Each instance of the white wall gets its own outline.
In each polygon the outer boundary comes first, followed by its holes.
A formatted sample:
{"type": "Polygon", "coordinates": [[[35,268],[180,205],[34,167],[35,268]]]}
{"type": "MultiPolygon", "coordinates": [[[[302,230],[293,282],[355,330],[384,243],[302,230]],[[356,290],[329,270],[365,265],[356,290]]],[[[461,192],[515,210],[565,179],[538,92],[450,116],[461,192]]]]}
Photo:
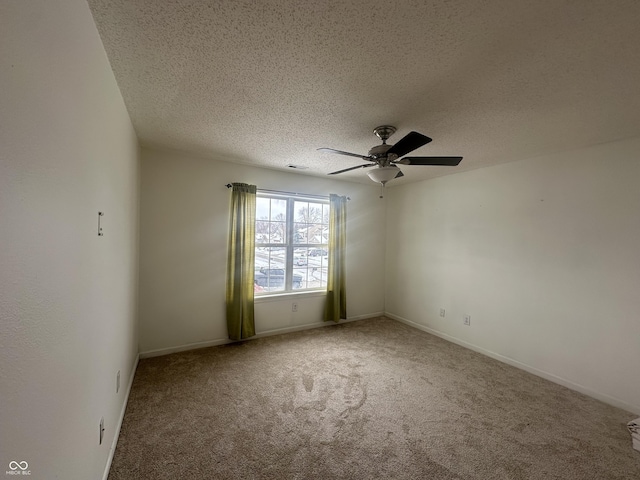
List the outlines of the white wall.
{"type": "MultiPolygon", "coordinates": [[[[244,166],[172,152],[143,148],[141,173],[140,288],[140,350],[144,354],[158,350],[163,353],[182,347],[223,343],[228,339],[225,312],[225,284],[230,191],[224,185],[231,182],[253,183],[262,188],[326,195],[333,193],[349,196],[347,244],[348,254],[347,270],[348,318],[361,318],[382,313],[384,306],[384,201],[379,199],[379,191],[376,187],[272,170],[244,166]]],[[[298,313],[291,312],[292,297],[256,301],[256,329],[258,334],[308,325],[318,325],[322,319],[323,297],[311,294],[297,295],[298,313]]]]}
{"type": "Polygon", "coordinates": [[[453,175],[391,189],[388,200],[387,235],[386,311],[393,317],[410,322],[631,411],[640,414],[640,384],[637,380],[640,350],[640,138],[453,175]],[[463,314],[471,314],[471,326],[463,326],[463,314]],[[446,308],[446,318],[439,317],[439,308],[446,308]]]}
{"type": "Polygon", "coordinates": [[[0,317],[0,472],[8,471],[10,461],[27,461],[32,479],[98,479],[104,472],[137,353],[136,310],[137,267],[138,147],[134,132],[87,5],[85,1],[5,0],[0,4],[0,317]],[[97,211],[104,211],[104,237],[97,236],[97,211]],[[104,416],[106,424],[105,440],[99,445],[99,419],[104,416]],[[116,371],[122,371],[122,387],[116,395],[116,371]]]}

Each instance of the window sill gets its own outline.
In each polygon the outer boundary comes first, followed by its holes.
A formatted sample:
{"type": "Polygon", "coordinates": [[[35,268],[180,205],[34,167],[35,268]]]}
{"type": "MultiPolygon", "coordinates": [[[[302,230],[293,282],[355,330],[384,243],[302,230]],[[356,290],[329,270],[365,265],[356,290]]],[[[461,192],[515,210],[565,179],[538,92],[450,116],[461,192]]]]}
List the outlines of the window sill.
{"type": "Polygon", "coordinates": [[[272,294],[266,295],[254,296],[254,303],[262,303],[278,301],[285,301],[303,298],[324,297],[328,294],[326,290],[315,290],[313,291],[289,292],[278,294],[272,294]]]}

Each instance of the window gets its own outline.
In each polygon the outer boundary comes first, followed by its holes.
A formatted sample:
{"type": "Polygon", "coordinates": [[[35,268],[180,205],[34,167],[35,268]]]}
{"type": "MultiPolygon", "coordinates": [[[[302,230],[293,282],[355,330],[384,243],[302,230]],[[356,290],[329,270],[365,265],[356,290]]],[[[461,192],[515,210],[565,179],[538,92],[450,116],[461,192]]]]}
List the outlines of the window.
{"type": "Polygon", "coordinates": [[[327,283],[329,212],[329,202],[325,200],[311,199],[301,197],[266,194],[258,192],[256,204],[255,253],[255,295],[263,295],[308,290],[325,290],[327,283]]]}

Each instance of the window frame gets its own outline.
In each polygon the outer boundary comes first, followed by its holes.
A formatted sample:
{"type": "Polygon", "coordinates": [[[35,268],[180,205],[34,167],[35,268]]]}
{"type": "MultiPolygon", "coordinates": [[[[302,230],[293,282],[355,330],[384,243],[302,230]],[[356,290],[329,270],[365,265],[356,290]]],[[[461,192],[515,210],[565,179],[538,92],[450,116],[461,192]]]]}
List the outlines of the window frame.
{"type": "MultiPolygon", "coordinates": [[[[258,189],[256,194],[258,199],[263,198],[286,201],[285,218],[285,237],[281,243],[258,242],[257,237],[255,243],[256,256],[259,248],[281,248],[285,250],[284,263],[285,278],[283,288],[275,291],[254,292],[255,298],[267,298],[279,295],[293,295],[301,293],[323,293],[327,291],[326,278],[324,284],[318,287],[304,288],[293,288],[295,251],[299,249],[307,249],[307,270],[309,267],[308,262],[309,252],[313,249],[322,249],[327,252],[327,260],[325,264],[321,259],[320,274],[322,280],[322,270],[328,268],[328,235],[325,243],[309,243],[309,237],[306,243],[295,243],[295,224],[301,222],[296,222],[295,215],[295,203],[299,202],[321,204],[330,209],[329,199],[325,197],[291,193],[276,193],[269,191],[262,191],[258,189]]],[[[320,225],[326,225],[328,230],[328,218],[324,223],[324,212],[320,225]]],[[[256,234],[257,232],[257,223],[266,220],[258,218],[256,211],[256,234]]],[[[268,268],[272,269],[276,268],[269,262],[268,268]]],[[[271,224],[272,220],[270,217],[267,221],[271,224]]],[[[256,273],[260,270],[255,269],[256,273]]]]}

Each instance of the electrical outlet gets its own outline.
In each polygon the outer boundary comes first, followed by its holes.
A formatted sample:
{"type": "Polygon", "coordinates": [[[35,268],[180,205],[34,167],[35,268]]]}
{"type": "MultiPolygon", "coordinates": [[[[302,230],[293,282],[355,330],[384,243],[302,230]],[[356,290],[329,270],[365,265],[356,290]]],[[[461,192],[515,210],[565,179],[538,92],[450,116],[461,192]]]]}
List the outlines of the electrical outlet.
{"type": "Polygon", "coordinates": [[[464,325],[470,326],[471,319],[470,315],[464,315],[464,325]]]}
{"type": "Polygon", "coordinates": [[[117,373],[116,382],[116,393],[118,393],[120,388],[120,376],[121,374],[120,369],[117,373]]]}
{"type": "Polygon", "coordinates": [[[446,309],[442,308],[440,310],[440,317],[445,317],[445,310],[446,309]]]}
{"type": "Polygon", "coordinates": [[[100,420],[99,429],[99,444],[101,445],[103,440],[104,430],[105,432],[104,424],[104,420],[103,416],[100,420]]]}
{"type": "Polygon", "coordinates": [[[298,304],[295,302],[293,302],[292,305],[292,312],[297,312],[298,310],[298,304]]]}

